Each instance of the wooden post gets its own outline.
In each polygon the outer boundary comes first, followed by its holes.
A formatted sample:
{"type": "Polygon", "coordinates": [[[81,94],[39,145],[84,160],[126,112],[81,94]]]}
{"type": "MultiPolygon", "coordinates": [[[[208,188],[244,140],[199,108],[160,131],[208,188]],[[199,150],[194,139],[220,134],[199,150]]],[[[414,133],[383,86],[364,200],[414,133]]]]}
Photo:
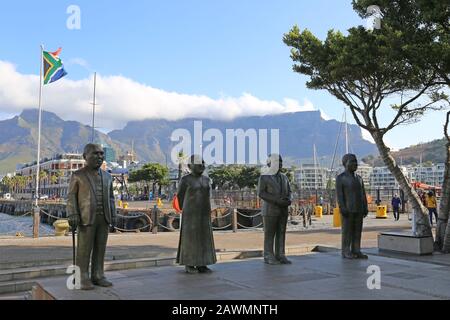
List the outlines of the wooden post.
{"type": "Polygon", "coordinates": [[[38,207],[34,207],[33,210],[33,238],[39,238],[39,233],[40,215],[40,208],[38,207]]]}
{"type": "Polygon", "coordinates": [[[237,218],[237,210],[236,208],[232,208],[233,212],[232,210],[232,228],[234,233],[236,233],[238,229],[237,220],[238,216],[237,218]]]}
{"type": "Polygon", "coordinates": [[[159,233],[158,232],[158,209],[157,205],[155,205],[152,213],[153,223],[152,233],[155,234],[159,233]]]}

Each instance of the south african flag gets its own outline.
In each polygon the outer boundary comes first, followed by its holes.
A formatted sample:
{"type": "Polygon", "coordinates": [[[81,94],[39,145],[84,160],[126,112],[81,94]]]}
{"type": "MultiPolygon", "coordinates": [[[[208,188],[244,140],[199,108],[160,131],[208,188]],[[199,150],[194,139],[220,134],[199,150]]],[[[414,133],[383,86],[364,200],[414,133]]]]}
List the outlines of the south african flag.
{"type": "Polygon", "coordinates": [[[60,48],[55,52],[51,52],[43,51],[44,76],[44,84],[48,84],[56,81],[68,74],[64,69],[63,64],[59,56],[62,49],[60,48]]]}

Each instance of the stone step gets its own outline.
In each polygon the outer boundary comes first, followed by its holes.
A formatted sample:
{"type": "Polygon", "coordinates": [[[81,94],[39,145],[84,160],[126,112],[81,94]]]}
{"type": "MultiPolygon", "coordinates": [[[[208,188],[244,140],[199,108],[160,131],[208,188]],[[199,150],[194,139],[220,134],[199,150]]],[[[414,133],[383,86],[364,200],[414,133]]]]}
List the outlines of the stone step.
{"type": "MultiPolygon", "coordinates": [[[[69,264],[52,265],[2,270],[0,272],[0,294],[14,293],[31,290],[37,279],[47,278],[65,275],[69,264]]],[[[159,257],[127,259],[108,261],[105,262],[105,271],[113,271],[135,269],[176,265],[176,257],[171,257],[159,257]]],[[[263,254],[263,250],[238,250],[236,251],[221,251],[216,253],[218,262],[225,261],[243,259],[260,258],[263,254]]],[[[290,247],[286,248],[286,255],[299,255],[309,253],[317,250],[317,246],[304,246],[300,247],[290,247]]]]}

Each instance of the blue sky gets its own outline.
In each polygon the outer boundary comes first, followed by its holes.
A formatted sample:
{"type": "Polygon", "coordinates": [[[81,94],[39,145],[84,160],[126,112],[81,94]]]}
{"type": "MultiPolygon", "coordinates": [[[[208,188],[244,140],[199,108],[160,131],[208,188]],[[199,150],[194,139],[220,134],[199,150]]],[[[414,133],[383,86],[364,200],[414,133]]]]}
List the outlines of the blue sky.
{"type": "MultiPolygon", "coordinates": [[[[181,100],[183,95],[207,97],[211,99],[238,99],[246,93],[262,101],[283,103],[285,98],[296,100],[300,105],[309,104],[323,111],[331,118],[342,119],[343,105],[325,91],[312,91],[305,87],[305,78],[292,72],[288,48],[282,43],[282,36],[296,23],[301,29],[307,28],[323,39],[330,28],[345,30],[352,26],[365,23],[353,12],[350,0],[334,1],[325,0],[311,1],[292,0],[274,1],[257,0],[235,1],[198,0],[190,1],[132,1],[95,0],[55,1],[49,0],[33,1],[17,0],[3,3],[0,13],[0,60],[14,65],[17,73],[21,75],[39,74],[39,46],[42,42],[48,50],[56,50],[59,46],[64,47],[61,56],[68,72],[71,87],[79,86],[82,81],[88,81],[95,69],[104,78],[103,92],[111,90],[112,76],[120,76],[133,82],[130,86],[130,92],[136,92],[141,85],[164,91],[164,100],[175,92],[181,100]],[[81,10],[81,30],[69,30],[66,26],[68,5],[78,5],[81,10]]],[[[437,113],[426,117],[420,124],[398,128],[387,137],[389,144],[397,148],[442,137],[443,113],[437,113]]],[[[19,112],[19,107],[15,108],[0,104],[0,119],[19,112]]],[[[105,128],[120,127],[118,119],[104,122],[105,128]]],[[[77,120],[87,122],[87,109],[83,111],[84,116],[77,120]]],[[[108,108],[108,99],[105,95],[103,103],[104,110],[108,108]]],[[[65,117],[73,117],[75,113],[62,112],[65,117]]],[[[52,97],[51,90],[58,90],[50,88],[45,94],[52,97]]],[[[279,108],[270,104],[269,108],[279,108]]]]}

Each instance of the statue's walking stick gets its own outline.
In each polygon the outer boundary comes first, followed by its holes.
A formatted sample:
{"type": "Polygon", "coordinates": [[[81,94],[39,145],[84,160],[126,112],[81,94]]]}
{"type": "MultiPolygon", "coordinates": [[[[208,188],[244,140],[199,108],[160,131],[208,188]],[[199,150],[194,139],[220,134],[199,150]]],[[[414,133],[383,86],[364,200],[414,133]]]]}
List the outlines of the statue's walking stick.
{"type": "Polygon", "coordinates": [[[76,263],[76,250],[75,237],[75,233],[76,229],[73,225],[72,228],[72,240],[73,256],[73,264],[75,267],[76,263]]]}

